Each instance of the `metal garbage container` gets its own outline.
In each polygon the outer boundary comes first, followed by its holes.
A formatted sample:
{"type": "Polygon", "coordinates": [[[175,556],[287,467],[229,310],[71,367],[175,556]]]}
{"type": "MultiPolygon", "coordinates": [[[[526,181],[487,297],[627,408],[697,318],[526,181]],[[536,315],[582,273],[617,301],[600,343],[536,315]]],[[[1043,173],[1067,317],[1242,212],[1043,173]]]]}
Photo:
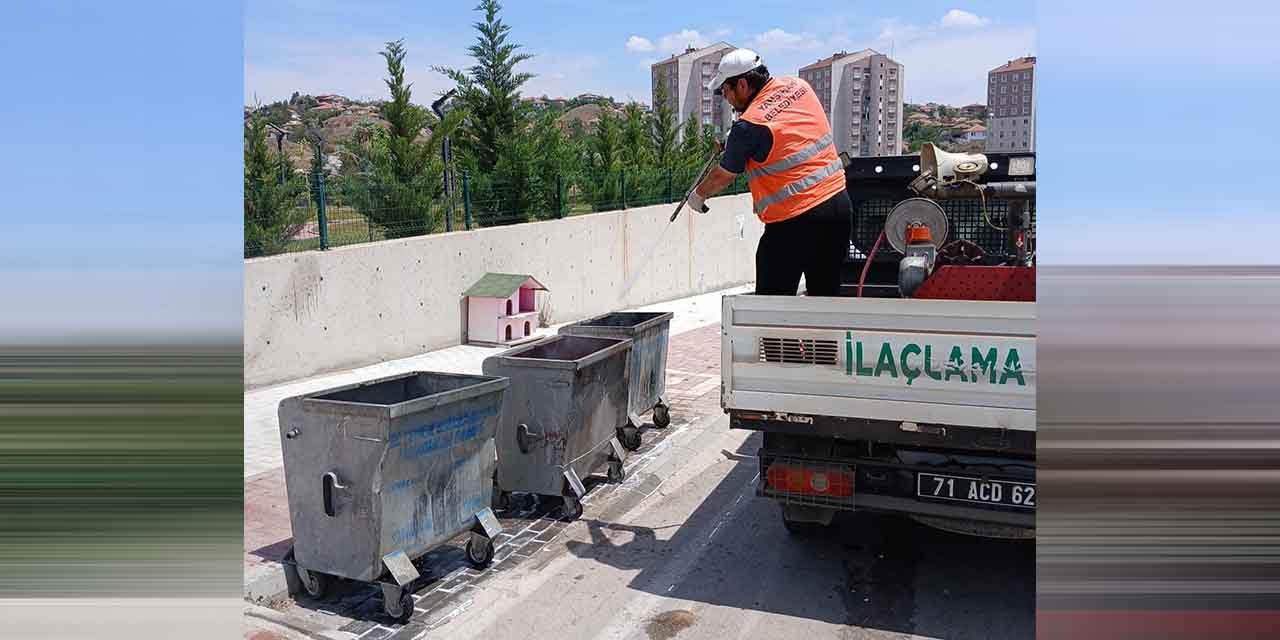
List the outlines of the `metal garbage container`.
{"type": "Polygon", "coordinates": [[[627,421],[628,359],[632,346],[629,340],[557,335],[487,358],[482,365],[485,375],[507,377],[511,382],[503,400],[502,423],[496,436],[498,459],[495,494],[502,502],[511,491],[563,498],[565,515],[573,520],[582,514],[581,498],[586,494],[581,478],[605,467],[612,482],[622,482],[625,453],[617,437],[618,429],[627,421]]]}
{"type": "Polygon", "coordinates": [[[666,367],[672,312],[614,312],[562,327],[558,332],[562,335],[573,335],[625,339],[630,339],[633,343],[630,360],[628,413],[629,427],[624,430],[622,441],[624,447],[634,451],[640,447],[639,427],[642,423],[640,416],[653,410],[653,425],[662,429],[670,424],[669,407],[665,399],[666,367]]]}
{"type": "Polygon", "coordinates": [[[303,592],[322,599],[333,577],[381,584],[385,612],[399,620],[407,620],[414,609],[407,585],[420,576],[412,560],[470,530],[465,556],[479,568],[491,563],[494,551],[492,539],[502,530],[490,508],[495,457],[494,431],[500,421],[506,378],[427,372],[415,372],[285,399],[279,404],[279,424],[294,545],[284,562],[291,593],[303,592]]]}

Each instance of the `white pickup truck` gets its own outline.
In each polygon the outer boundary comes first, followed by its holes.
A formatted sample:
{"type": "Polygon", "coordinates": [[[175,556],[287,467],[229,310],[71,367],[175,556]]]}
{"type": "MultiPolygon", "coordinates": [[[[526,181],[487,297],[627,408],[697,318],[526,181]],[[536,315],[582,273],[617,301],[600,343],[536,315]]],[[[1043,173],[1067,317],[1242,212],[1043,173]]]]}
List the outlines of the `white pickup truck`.
{"type": "Polygon", "coordinates": [[[730,427],[764,431],[757,493],[781,501],[784,521],[793,531],[829,524],[836,510],[864,509],[905,514],[931,525],[960,532],[1003,537],[1033,537],[1036,505],[1035,468],[1036,388],[1035,303],[1027,302],[797,297],[738,295],[723,298],[722,337],[722,405],[730,416],[730,427]]]}

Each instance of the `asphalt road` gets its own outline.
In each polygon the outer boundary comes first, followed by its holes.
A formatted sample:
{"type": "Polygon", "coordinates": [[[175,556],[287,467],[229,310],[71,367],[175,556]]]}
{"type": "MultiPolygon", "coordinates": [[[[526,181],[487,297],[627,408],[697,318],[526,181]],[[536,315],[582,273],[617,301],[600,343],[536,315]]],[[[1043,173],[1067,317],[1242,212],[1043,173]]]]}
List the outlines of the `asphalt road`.
{"type": "Polygon", "coordinates": [[[699,421],[670,435],[670,445],[607,500],[589,506],[583,519],[517,569],[495,576],[476,588],[462,611],[428,633],[429,637],[501,639],[554,638],[680,639],[771,638],[1034,638],[1035,542],[988,540],[937,531],[907,520],[860,513],[843,515],[823,534],[798,539],[783,528],[777,503],[753,495],[759,434],[728,430],[725,417],[699,421]]]}

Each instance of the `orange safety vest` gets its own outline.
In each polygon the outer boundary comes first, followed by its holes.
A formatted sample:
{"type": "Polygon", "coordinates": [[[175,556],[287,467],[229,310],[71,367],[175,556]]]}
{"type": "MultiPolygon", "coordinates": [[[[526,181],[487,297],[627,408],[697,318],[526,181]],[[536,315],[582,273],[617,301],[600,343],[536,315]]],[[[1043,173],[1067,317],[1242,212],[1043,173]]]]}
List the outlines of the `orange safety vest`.
{"type": "Polygon", "coordinates": [[[770,78],[740,117],[748,122],[767,127],[772,135],[772,149],[762,163],[748,157],[745,172],[753,198],[755,214],[766,224],[785,220],[799,215],[835,195],[846,187],[842,162],[833,143],[833,136],[824,110],[808,83],[797,77],[770,78]]]}

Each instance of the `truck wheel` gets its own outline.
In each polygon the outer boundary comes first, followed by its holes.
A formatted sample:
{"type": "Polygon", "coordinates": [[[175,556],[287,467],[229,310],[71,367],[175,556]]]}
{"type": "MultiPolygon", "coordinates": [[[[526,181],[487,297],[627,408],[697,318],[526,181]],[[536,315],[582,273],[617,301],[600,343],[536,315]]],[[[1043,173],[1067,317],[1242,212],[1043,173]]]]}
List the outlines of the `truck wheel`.
{"type": "MultiPolygon", "coordinates": [[[[816,535],[825,529],[831,522],[830,516],[832,515],[830,511],[825,512],[826,517],[824,522],[814,522],[810,520],[802,520],[789,518],[787,514],[787,505],[783,504],[781,510],[781,515],[784,526],[791,535],[799,537],[804,537],[816,535]]],[[[811,507],[799,507],[799,509],[814,509],[811,507]]]]}
{"type": "Polygon", "coordinates": [[[653,421],[655,426],[659,428],[665,428],[670,425],[670,419],[669,408],[666,404],[658,403],[653,410],[653,421]]]}

